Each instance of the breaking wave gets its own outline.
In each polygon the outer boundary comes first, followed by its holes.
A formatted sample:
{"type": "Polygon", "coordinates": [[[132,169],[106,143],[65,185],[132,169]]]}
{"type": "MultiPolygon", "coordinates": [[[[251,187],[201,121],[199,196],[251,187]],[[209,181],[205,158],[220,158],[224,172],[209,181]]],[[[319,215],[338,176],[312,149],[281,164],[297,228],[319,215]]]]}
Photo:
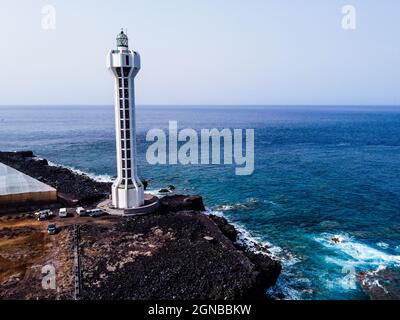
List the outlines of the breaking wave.
{"type": "MultiPolygon", "coordinates": [[[[253,198],[248,198],[245,204],[227,205],[220,205],[212,209],[206,208],[205,213],[223,217],[228,220],[229,223],[234,226],[238,233],[236,244],[244,247],[253,252],[261,254],[265,254],[276,260],[280,261],[283,267],[281,274],[278,279],[276,285],[268,290],[267,293],[271,298],[278,299],[282,296],[286,299],[291,300],[296,300],[301,298],[301,292],[297,290],[291,285],[293,281],[300,281],[290,273],[290,266],[300,262],[300,259],[288,251],[265,240],[258,236],[254,235],[239,223],[232,222],[224,213],[224,211],[234,210],[243,206],[247,208],[247,205],[254,205],[258,203],[258,200],[253,198]]],[[[308,282],[308,279],[299,279],[302,281],[308,282]]]]}
{"type": "Polygon", "coordinates": [[[400,256],[389,254],[381,250],[372,247],[356,240],[347,234],[340,234],[336,235],[334,234],[324,233],[314,238],[317,242],[339,254],[339,257],[329,256],[325,258],[326,262],[337,264],[342,266],[345,265],[351,265],[355,267],[366,267],[370,266],[373,267],[394,265],[395,266],[400,266],[400,256]]]}
{"type": "MultiPolygon", "coordinates": [[[[113,177],[109,175],[97,175],[80,170],[73,167],[62,165],[60,165],[50,161],[48,161],[48,165],[51,166],[63,168],[67,169],[79,175],[83,175],[88,177],[98,182],[102,182],[109,183],[113,182],[113,177]]],[[[41,158],[36,158],[39,159],[41,158]]]]}
{"type": "Polygon", "coordinates": [[[247,198],[245,203],[229,204],[221,204],[214,208],[215,211],[220,211],[222,212],[235,210],[242,209],[250,209],[257,205],[259,202],[259,200],[255,198],[247,198]]]}
{"type": "Polygon", "coordinates": [[[368,245],[345,233],[337,234],[323,233],[312,238],[332,252],[324,256],[325,263],[338,266],[340,271],[337,273],[331,273],[325,281],[325,286],[331,289],[343,291],[357,289],[357,282],[364,290],[370,291],[377,288],[385,292],[387,291],[380,281],[378,276],[382,271],[392,267],[397,268],[400,266],[400,256],[387,253],[383,251],[389,247],[385,242],[377,242],[374,246],[368,245]]]}
{"type": "Polygon", "coordinates": [[[386,289],[380,282],[377,278],[377,277],[381,271],[383,271],[387,269],[387,267],[383,266],[379,266],[376,270],[368,272],[366,272],[363,276],[361,280],[362,285],[369,288],[373,288],[377,287],[382,289],[387,295],[388,291],[386,289]]]}

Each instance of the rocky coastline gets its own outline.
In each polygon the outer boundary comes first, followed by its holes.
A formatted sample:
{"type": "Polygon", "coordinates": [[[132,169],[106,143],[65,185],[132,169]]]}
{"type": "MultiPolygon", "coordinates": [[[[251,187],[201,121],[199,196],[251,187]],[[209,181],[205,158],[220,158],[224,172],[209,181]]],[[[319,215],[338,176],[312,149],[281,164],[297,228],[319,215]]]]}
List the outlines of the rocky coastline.
{"type": "Polygon", "coordinates": [[[98,182],[83,174],[78,174],[67,168],[50,165],[47,160],[36,157],[32,151],[22,151],[18,152],[0,152],[0,162],[12,167],[23,173],[28,175],[40,181],[57,189],[60,201],[69,204],[89,204],[101,199],[109,194],[111,183],[98,182]]]}
{"type": "MultiPolygon", "coordinates": [[[[138,217],[117,217],[105,216],[93,223],[88,220],[79,224],[80,234],[80,247],[82,266],[82,284],[81,299],[185,299],[239,300],[244,299],[267,299],[266,290],[274,285],[281,271],[281,263],[271,258],[268,252],[256,253],[247,248],[237,244],[238,232],[225,218],[204,214],[203,197],[194,195],[167,195],[161,199],[161,208],[155,213],[138,217]]],[[[35,158],[31,151],[25,152],[0,152],[0,161],[18,170],[58,189],[65,197],[60,200],[70,199],[82,203],[93,205],[109,195],[110,184],[94,181],[89,177],[61,167],[48,165],[47,160],[35,158]]],[[[3,292],[2,298],[27,298],[22,289],[18,294],[18,283],[13,288],[13,295],[7,295],[7,288],[0,285],[3,292]]],[[[71,226],[67,226],[59,233],[64,234],[65,241],[72,241],[68,234],[72,232],[71,226]]],[[[72,295],[71,288],[65,285],[63,298],[68,298],[72,295]]],[[[61,298],[51,296],[47,291],[45,298],[61,298]]],[[[35,298],[41,298],[38,288],[35,298]]],[[[71,248],[72,244],[65,243],[65,248],[71,248]]]]}

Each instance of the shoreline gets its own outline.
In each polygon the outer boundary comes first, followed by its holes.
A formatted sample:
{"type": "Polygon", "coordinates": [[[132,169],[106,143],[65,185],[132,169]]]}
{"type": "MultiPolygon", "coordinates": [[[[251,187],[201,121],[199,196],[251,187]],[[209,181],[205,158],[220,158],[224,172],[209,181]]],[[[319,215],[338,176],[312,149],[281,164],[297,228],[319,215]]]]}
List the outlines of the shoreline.
{"type": "MultiPolygon", "coordinates": [[[[46,159],[37,158],[32,151],[23,151],[21,152],[0,152],[0,162],[1,162],[31,177],[56,189],[58,194],[58,202],[62,205],[83,205],[92,204],[106,197],[109,193],[111,183],[97,182],[85,174],[78,174],[70,169],[62,166],[56,166],[50,165],[46,159]]],[[[15,208],[20,211],[23,207],[30,208],[36,205],[31,203],[26,203],[20,207],[15,208]]]]}
{"type": "MultiPolygon", "coordinates": [[[[101,273],[87,273],[85,278],[90,280],[86,287],[86,298],[111,299],[148,299],[152,298],[171,299],[169,286],[176,287],[175,297],[179,296],[179,284],[171,284],[168,279],[158,280],[158,274],[165,272],[175,276],[176,267],[186,276],[180,281],[186,292],[181,299],[268,299],[267,290],[275,284],[281,272],[281,263],[273,258],[267,250],[263,253],[257,253],[243,243],[238,243],[238,230],[224,218],[206,213],[201,196],[167,195],[161,198],[162,207],[158,212],[141,217],[116,219],[105,217],[105,221],[112,220],[111,227],[106,232],[111,239],[125,237],[129,239],[131,245],[139,247],[138,252],[145,246],[141,240],[137,241],[134,234],[144,234],[149,240],[158,250],[154,252],[150,249],[141,255],[130,257],[132,253],[120,243],[117,247],[103,236],[102,226],[88,222],[83,223],[83,261],[97,269],[103,268],[101,273]],[[142,264],[153,265],[154,274],[142,288],[131,288],[129,284],[137,279],[127,278],[126,271],[130,270],[145,277],[147,271],[140,269],[142,264]],[[122,265],[121,270],[116,267],[110,267],[110,261],[123,259],[112,254],[122,250],[121,256],[126,255],[124,261],[119,261],[117,265],[122,265]],[[90,248],[99,243],[100,258],[90,257],[90,248]],[[101,289],[116,285],[126,287],[122,291],[116,287],[114,292],[101,289]],[[146,290],[149,286],[158,289],[156,293],[150,289],[146,290]],[[89,246],[85,248],[85,241],[90,242],[89,246]],[[195,287],[191,282],[198,282],[195,287]],[[193,260],[197,264],[191,266],[193,260]],[[217,261],[214,256],[220,256],[217,261]],[[105,265],[103,259],[108,261],[105,265]],[[108,275],[112,269],[112,275],[108,275]]],[[[0,161],[21,171],[53,186],[60,186],[59,177],[65,178],[61,185],[67,185],[71,180],[73,185],[85,184],[83,195],[78,193],[70,186],[62,188],[77,198],[78,203],[92,205],[109,195],[110,183],[97,182],[84,173],[78,173],[59,165],[53,166],[45,159],[35,158],[33,152],[18,152],[8,153],[0,152],[0,161]]],[[[69,227],[65,226],[62,232],[68,240],[69,227]]]]}

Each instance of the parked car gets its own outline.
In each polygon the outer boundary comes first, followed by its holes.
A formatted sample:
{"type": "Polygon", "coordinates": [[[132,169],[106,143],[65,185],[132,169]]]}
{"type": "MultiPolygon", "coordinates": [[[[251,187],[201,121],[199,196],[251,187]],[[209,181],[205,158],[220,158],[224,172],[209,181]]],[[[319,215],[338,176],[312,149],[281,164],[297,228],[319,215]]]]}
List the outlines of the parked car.
{"type": "Polygon", "coordinates": [[[50,216],[54,214],[53,213],[51,210],[47,209],[43,210],[40,210],[36,212],[35,213],[36,216],[41,215],[39,214],[43,213],[50,216]]]}
{"type": "Polygon", "coordinates": [[[76,210],[76,212],[79,216],[83,216],[87,215],[87,214],[86,210],[82,207],[78,207],[76,210]]]}
{"type": "Polygon", "coordinates": [[[103,215],[103,211],[100,209],[96,209],[98,208],[91,210],[90,209],[90,214],[88,214],[92,217],[98,217],[103,215]]]}
{"type": "Polygon", "coordinates": [[[48,217],[47,213],[43,212],[40,212],[37,217],[37,220],[40,221],[46,220],[48,217]]]}
{"type": "Polygon", "coordinates": [[[56,234],[57,229],[55,224],[48,224],[48,226],[47,230],[49,235],[52,235],[56,234]]]}
{"type": "Polygon", "coordinates": [[[35,212],[35,216],[36,216],[38,221],[40,221],[44,220],[53,215],[53,212],[50,210],[43,210],[35,212]]]}
{"type": "Polygon", "coordinates": [[[60,218],[64,218],[68,216],[68,213],[66,208],[61,208],[59,211],[59,216],[60,218]]]}

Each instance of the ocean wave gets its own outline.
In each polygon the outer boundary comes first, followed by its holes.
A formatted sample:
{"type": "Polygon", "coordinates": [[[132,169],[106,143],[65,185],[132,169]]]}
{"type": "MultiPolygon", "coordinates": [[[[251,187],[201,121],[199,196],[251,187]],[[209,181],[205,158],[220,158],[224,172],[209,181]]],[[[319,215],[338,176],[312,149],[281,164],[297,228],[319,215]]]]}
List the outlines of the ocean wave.
{"type": "Polygon", "coordinates": [[[145,193],[147,193],[156,196],[160,198],[162,198],[166,196],[174,195],[175,193],[175,191],[174,190],[167,192],[159,192],[160,188],[156,189],[146,189],[145,193]]]}
{"type": "Polygon", "coordinates": [[[343,143],[338,143],[334,146],[340,147],[351,146],[351,143],[345,142],[341,142],[343,143]]]}
{"type": "Polygon", "coordinates": [[[389,247],[389,245],[387,243],[383,242],[380,242],[376,243],[377,246],[382,248],[384,249],[388,249],[389,247]]]}
{"type": "Polygon", "coordinates": [[[377,243],[376,246],[366,244],[345,233],[335,234],[327,233],[323,233],[312,238],[331,252],[322,257],[326,263],[337,266],[336,271],[330,272],[324,277],[323,282],[324,286],[330,290],[341,291],[356,290],[359,288],[358,284],[362,287],[365,292],[375,288],[376,289],[387,290],[381,286],[377,274],[389,267],[398,267],[400,264],[400,256],[391,254],[384,251],[388,247],[386,243],[377,243]]]}
{"type": "MultiPolygon", "coordinates": [[[[281,299],[281,298],[283,294],[284,299],[291,300],[300,300],[302,297],[302,290],[299,290],[294,288],[290,285],[288,283],[292,282],[292,279],[289,279],[285,274],[281,274],[281,275],[278,279],[275,285],[267,290],[267,295],[273,299],[281,299]]],[[[298,279],[294,281],[298,282],[298,279]]]]}
{"type": "Polygon", "coordinates": [[[334,234],[324,233],[314,238],[317,242],[341,255],[339,257],[329,256],[325,258],[326,262],[337,264],[342,266],[347,265],[363,267],[374,266],[396,265],[400,264],[400,256],[386,253],[382,250],[376,249],[366,244],[360,242],[351,237],[347,234],[340,234],[336,235],[334,234]]]}
{"type": "Polygon", "coordinates": [[[272,205],[274,207],[281,207],[281,205],[273,201],[269,200],[263,200],[263,203],[272,205]]]}
{"type": "MultiPolygon", "coordinates": [[[[301,279],[291,274],[290,267],[301,261],[300,259],[290,252],[265,240],[258,236],[254,235],[245,228],[241,224],[230,221],[228,217],[225,216],[223,210],[219,210],[206,208],[205,213],[223,217],[228,220],[229,223],[234,226],[238,233],[236,244],[244,247],[253,252],[261,254],[265,254],[276,260],[280,261],[283,267],[281,274],[278,279],[277,283],[266,292],[271,298],[278,299],[283,295],[287,300],[296,300],[301,298],[302,292],[300,292],[305,290],[299,290],[295,289],[301,279]]],[[[310,282],[305,277],[303,282],[310,282]]],[[[220,208],[223,206],[218,206],[215,208],[220,208]]]]}
{"type": "Polygon", "coordinates": [[[372,299],[378,299],[380,300],[385,299],[396,300],[400,299],[400,287],[398,281],[400,274],[400,270],[397,268],[388,267],[384,266],[379,266],[376,270],[359,274],[359,279],[364,290],[367,295],[372,299]]]}
{"type": "Polygon", "coordinates": [[[242,203],[232,204],[223,204],[219,205],[214,208],[215,211],[230,211],[240,209],[250,209],[257,205],[259,202],[260,201],[256,198],[248,198],[247,197],[246,202],[242,203]]]}
{"type": "MultiPolygon", "coordinates": [[[[113,177],[109,175],[97,175],[83,171],[79,169],[69,166],[62,165],[49,161],[48,160],[48,165],[51,166],[68,169],[77,174],[86,176],[98,182],[102,182],[109,183],[113,182],[113,177]]],[[[42,159],[40,158],[36,157],[38,158],[36,159],[42,159]]]]}
{"type": "MultiPolygon", "coordinates": [[[[270,242],[264,240],[257,236],[253,235],[241,225],[237,223],[229,221],[229,218],[224,215],[223,210],[213,209],[206,208],[205,214],[212,214],[218,216],[223,217],[228,220],[229,223],[234,226],[237,231],[238,235],[236,243],[256,253],[267,254],[274,258],[279,259],[278,255],[284,251],[280,247],[272,245],[270,242]]],[[[218,206],[215,208],[220,208],[223,206],[218,206]]]]}
{"type": "Polygon", "coordinates": [[[381,286],[376,281],[376,279],[371,279],[376,276],[382,271],[386,270],[387,268],[386,266],[380,265],[378,268],[372,271],[366,272],[363,275],[362,279],[362,283],[363,285],[367,285],[373,287],[379,285],[377,286],[381,286]]]}
{"type": "MultiPolygon", "coordinates": [[[[224,212],[242,208],[249,209],[257,205],[260,201],[256,198],[247,198],[245,203],[238,203],[233,205],[229,205],[225,204],[219,205],[211,209],[207,208],[206,211],[207,214],[213,214],[225,218],[234,226],[238,233],[237,243],[257,253],[267,253],[272,257],[281,261],[283,265],[287,266],[292,265],[301,261],[290,252],[272,244],[264,239],[251,233],[244,227],[241,224],[230,221],[228,217],[224,213],[224,212]]],[[[270,200],[269,203],[277,205],[270,200]]]]}

